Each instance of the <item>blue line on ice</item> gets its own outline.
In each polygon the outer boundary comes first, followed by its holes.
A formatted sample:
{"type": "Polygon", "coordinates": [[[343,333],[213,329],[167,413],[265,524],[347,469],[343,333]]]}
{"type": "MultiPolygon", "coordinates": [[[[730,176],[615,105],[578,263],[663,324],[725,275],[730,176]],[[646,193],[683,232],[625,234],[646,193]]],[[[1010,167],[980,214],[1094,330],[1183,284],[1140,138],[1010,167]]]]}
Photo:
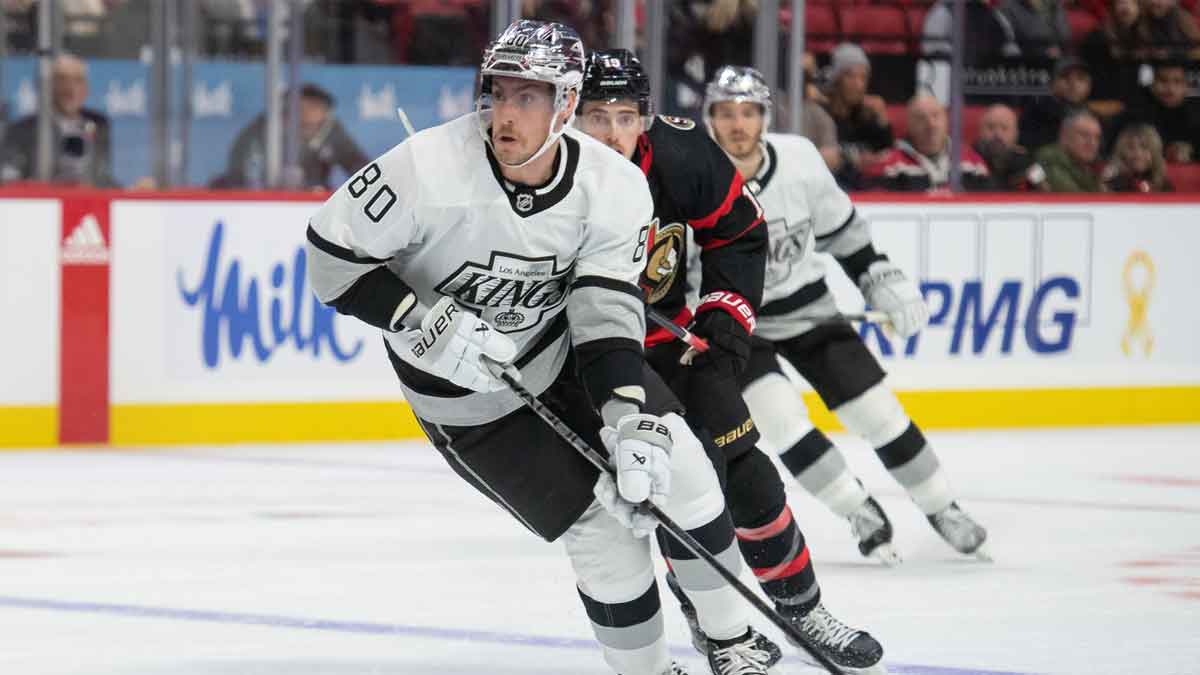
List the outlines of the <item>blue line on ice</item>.
{"type": "MultiPolygon", "coordinates": [[[[547,648],[596,649],[594,640],[476,630],[303,618],[273,615],[102,603],[95,603],[9,596],[0,596],[0,607],[110,615],[127,617],[288,628],[360,634],[389,635],[547,648]]],[[[922,665],[899,664],[888,662],[887,667],[893,673],[918,675],[1025,675],[1016,672],[922,665]]],[[[694,652],[689,648],[673,648],[680,655],[687,655],[694,652]]],[[[798,656],[789,656],[784,661],[799,662],[798,656]]]]}

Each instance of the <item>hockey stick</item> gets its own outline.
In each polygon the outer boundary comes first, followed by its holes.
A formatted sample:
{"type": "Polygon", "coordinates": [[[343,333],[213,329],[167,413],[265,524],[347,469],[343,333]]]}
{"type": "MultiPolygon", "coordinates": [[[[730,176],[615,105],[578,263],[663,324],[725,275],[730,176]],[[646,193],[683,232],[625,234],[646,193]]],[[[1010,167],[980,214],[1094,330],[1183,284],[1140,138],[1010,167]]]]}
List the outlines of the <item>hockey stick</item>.
{"type": "MultiPolygon", "coordinates": [[[[695,555],[703,559],[720,576],[767,619],[785,633],[793,642],[801,647],[832,675],[846,674],[811,645],[807,638],[749,588],[742,583],[740,579],[685,530],[678,525],[657,506],[648,500],[639,504],[639,509],[649,513],[655,517],[665,531],[695,555]]],[[[493,376],[502,381],[540,418],[558,435],[587,460],[603,472],[613,475],[613,470],[606,459],[595,450],[514,377],[509,369],[481,355],[481,360],[487,365],[493,376]]]]}
{"type": "MultiPolygon", "coordinates": [[[[675,336],[697,352],[706,352],[709,347],[707,341],[693,333],[689,330],[674,323],[667,317],[652,307],[646,306],[646,314],[649,319],[675,336]]],[[[813,322],[819,324],[828,324],[846,322],[865,322],[884,323],[888,320],[885,312],[870,310],[860,313],[840,314],[821,317],[798,319],[802,321],[813,322]]]]}

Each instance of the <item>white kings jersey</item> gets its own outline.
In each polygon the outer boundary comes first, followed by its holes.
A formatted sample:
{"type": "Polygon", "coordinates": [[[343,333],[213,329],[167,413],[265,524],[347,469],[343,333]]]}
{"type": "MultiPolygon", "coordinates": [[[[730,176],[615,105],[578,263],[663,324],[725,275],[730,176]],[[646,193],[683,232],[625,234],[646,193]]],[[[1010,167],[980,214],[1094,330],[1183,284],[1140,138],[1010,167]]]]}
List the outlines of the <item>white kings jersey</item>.
{"type": "MultiPolygon", "coordinates": [[[[411,289],[426,308],[448,294],[516,342],[523,384],[538,395],[559,375],[571,347],[595,341],[631,340],[639,344],[645,334],[644,307],[637,287],[653,206],[645,178],[635,164],[572,128],[560,138],[553,178],[543,187],[515,186],[505,181],[478,131],[475,112],[450,122],[418,133],[368,165],[341,187],[311,219],[309,233],[310,277],[318,297],[326,304],[343,295],[364,275],[385,265],[411,289]]],[[[461,390],[448,394],[441,380],[394,359],[408,355],[397,334],[384,330],[404,393],[419,418],[434,423],[466,426],[487,423],[518,409],[522,402],[507,389],[486,394],[461,390]]]]}
{"type": "Polygon", "coordinates": [[[849,197],[838,185],[814,144],[803,136],[771,133],[765,135],[762,144],[764,160],[756,176],[746,178],[745,183],[754,193],[763,210],[769,233],[769,247],[763,299],[755,334],[769,340],[783,339],[813,327],[814,323],[802,321],[805,316],[830,315],[837,311],[824,280],[825,266],[813,251],[828,252],[841,259],[849,256],[870,243],[870,232],[865,220],[857,216],[849,197]]]}

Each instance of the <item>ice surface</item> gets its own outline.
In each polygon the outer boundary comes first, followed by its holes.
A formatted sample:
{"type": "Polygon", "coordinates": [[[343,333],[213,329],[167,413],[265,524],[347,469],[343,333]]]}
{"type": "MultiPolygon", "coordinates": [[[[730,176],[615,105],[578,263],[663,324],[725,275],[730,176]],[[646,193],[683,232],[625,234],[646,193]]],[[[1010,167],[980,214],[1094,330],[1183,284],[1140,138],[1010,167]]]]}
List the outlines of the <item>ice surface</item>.
{"type": "MultiPolygon", "coordinates": [[[[0,673],[28,675],[348,675],[389,674],[600,675],[608,673],[592,638],[560,545],[542,543],[456,477],[428,445],[413,443],[322,446],[263,446],[0,453],[0,673]]],[[[973,673],[1200,674],[1200,427],[929,433],[966,508],[989,528],[993,565],[960,558],[941,541],[861,442],[840,437],[850,462],[891,515],[904,566],[884,569],[858,555],[847,526],[792,486],[792,505],[809,541],[826,604],[840,619],[870,629],[883,643],[892,673],[973,673]]],[[[686,628],[668,595],[666,614],[673,646],[697,673],[706,672],[687,646],[686,628]]],[[[786,673],[813,673],[790,653],[786,673]]]]}

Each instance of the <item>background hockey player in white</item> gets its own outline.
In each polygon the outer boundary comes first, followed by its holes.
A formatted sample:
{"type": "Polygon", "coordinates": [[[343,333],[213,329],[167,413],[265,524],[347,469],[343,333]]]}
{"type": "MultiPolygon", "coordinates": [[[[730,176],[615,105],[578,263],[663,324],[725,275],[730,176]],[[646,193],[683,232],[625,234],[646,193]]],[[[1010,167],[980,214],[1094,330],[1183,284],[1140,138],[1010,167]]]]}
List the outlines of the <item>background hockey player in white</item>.
{"type": "MultiPolygon", "coordinates": [[[[650,222],[652,206],[646,183],[636,168],[570,127],[583,74],[584,49],[573,29],[560,25],[519,20],[484,51],[477,112],[412,136],[350,178],[313,216],[308,231],[311,284],[322,301],[381,329],[392,366],[424,431],[455,472],[546,541],[563,540],[577,577],[578,590],[609,665],[623,675],[678,675],[686,672],[668,657],[647,534],[656,524],[633,509],[649,497],[687,530],[703,530],[709,549],[736,564],[733,529],[712,467],[664,384],[646,370],[640,342],[646,328],[637,280],[646,251],[637,234],[650,222]],[[599,472],[492,377],[483,358],[512,365],[525,386],[590,443],[610,450],[617,473],[616,482],[599,472]]],[[[706,628],[724,636],[748,631],[746,604],[711,570],[690,568],[707,590],[694,597],[706,628]]]]}
{"type": "Polygon", "coordinates": [[[882,508],[850,471],[841,454],[828,438],[812,426],[799,394],[781,370],[776,356],[784,358],[810,383],[847,429],[868,441],[893,477],[903,486],[940,535],[959,552],[982,556],[986,532],[959,507],[937,456],[884,382],[885,373],[848,323],[818,323],[811,319],[835,315],[838,309],[824,281],[825,269],[813,251],[830,252],[874,308],[886,312],[891,329],[906,339],[925,327],[930,314],[915,283],[873,247],[868,225],[836,183],[813,144],[797,135],[769,134],[772,94],[759,73],[750,68],[727,66],[719,69],[707,87],[703,110],[710,132],[736,165],[764,209],[771,240],[763,303],[759,315],[751,364],[742,377],[746,399],[760,431],[801,485],[838,515],[849,520],[862,552],[892,564],[901,560],[892,545],[893,528],[882,508]]]}

